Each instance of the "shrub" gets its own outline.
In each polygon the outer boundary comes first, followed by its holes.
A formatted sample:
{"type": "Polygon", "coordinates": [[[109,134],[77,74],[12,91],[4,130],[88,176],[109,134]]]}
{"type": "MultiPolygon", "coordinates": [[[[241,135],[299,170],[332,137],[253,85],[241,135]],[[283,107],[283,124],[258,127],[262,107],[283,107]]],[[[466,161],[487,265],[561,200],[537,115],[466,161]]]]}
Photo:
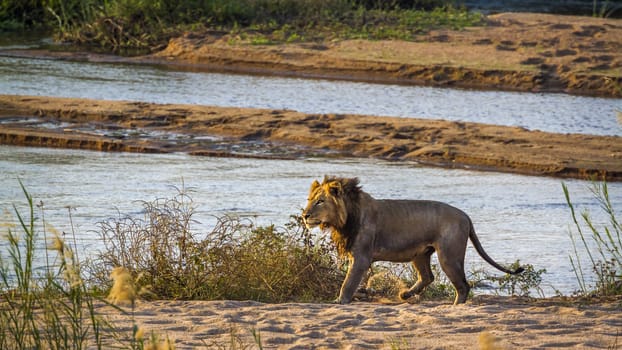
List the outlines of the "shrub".
{"type": "Polygon", "coordinates": [[[140,286],[147,286],[156,298],[194,299],[219,299],[252,300],[268,302],[327,300],[337,294],[343,275],[331,246],[321,239],[314,238],[296,216],[284,229],[273,226],[255,227],[252,222],[229,216],[220,217],[211,232],[201,235],[192,231],[194,209],[188,191],[181,190],[172,198],[143,203],[144,218],[125,216],[100,223],[100,233],[104,248],[91,265],[96,284],[107,284],[106,272],[116,266],[124,266],[135,276],[140,275],[140,286]]]}
{"type": "Polygon", "coordinates": [[[501,292],[511,296],[531,297],[531,291],[536,291],[540,297],[544,297],[544,293],[540,286],[542,279],[542,274],[546,273],[546,269],[542,269],[536,270],[533,265],[529,264],[521,265],[518,260],[509,267],[512,271],[520,267],[524,268],[524,272],[515,275],[507,274],[499,277],[493,276],[487,276],[487,280],[497,283],[501,292]]]}
{"type": "MultiPolygon", "coordinates": [[[[441,26],[455,28],[481,23],[481,15],[453,8],[453,1],[445,0],[372,1],[366,0],[215,0],[156,0],[152,1],[136,0],[67,0],[29,1],[6,0],[0,8],[0,29],[20,29],[45,26],[53,29],[60,40],[97,46],[116,51],[129,48],[154,49],[166,44],[171,37],[176,36],[187,30],[201,30],[207,28],[234,32],[245,31],[253,35],[272,35],[274,31],[289,32],[280,42],[323,39],[360,37],[375,39],[391,38],[396,39],[411,39],[413,34],[441,26]],[[420,9],[435,10],[431,12],[425,12],[420,9]]],[[[278,32],[273,38],[253,39],[253,43],[278,41],[278,32]]]]}

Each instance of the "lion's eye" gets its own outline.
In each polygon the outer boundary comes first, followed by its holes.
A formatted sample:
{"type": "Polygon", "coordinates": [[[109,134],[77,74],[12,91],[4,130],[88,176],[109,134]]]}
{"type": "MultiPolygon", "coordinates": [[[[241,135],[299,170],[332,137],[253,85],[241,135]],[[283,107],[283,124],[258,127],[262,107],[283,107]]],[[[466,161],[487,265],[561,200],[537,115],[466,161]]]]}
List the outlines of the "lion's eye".
{"type": "Polygon", "coordinates": [[[315,205],[320,205],[324,203],[324,200],[322,199],[320,199],[316,201],[315,205]]]}

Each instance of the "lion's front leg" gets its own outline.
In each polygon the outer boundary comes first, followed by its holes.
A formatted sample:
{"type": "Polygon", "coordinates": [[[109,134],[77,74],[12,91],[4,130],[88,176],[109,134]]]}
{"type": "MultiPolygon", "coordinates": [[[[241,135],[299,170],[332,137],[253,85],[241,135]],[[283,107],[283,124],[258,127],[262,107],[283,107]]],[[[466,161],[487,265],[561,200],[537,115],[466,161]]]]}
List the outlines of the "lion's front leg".
{"type": "Polygon", "coordinates": [[[354,295],[366,271],[370,268],[371,264],[371,259],[367,257],[353,257],[350,261],[350,266],[347,273],[346,277],[342,285],[338,301],[341,304],[347,304],[351,302],[354,295]]]}

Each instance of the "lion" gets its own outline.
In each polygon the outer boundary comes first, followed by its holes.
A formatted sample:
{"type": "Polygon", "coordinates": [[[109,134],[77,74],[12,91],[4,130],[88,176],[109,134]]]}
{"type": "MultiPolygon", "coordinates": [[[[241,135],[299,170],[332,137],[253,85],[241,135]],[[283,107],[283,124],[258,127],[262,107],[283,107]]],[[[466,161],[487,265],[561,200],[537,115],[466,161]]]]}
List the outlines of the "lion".
{"type": "Polygon", "coordinates": [[[421,293],[434,279],[430,264],[431,255],[436,252],[442,269],[455,288],[456,294],[454,304],[466,303],[470,288],[465,276],[464,263],[467,241],[470,240],[481,257],[494,267],[508,274],[517,274],[525,270],[521,267],[513,271],[503,267],[490,258],[481,245],[469,216],[459,209],[445,203],[426,200],[399,200],[375,199],[360,188],[358,178],[343,178],[326,176],[321,184],[317,180],[312,183],[307,205],[302,214],[305,225],[310,229],[317,227],[323,230],[330,229],[332,238],[340,255],[349,257],[349,268],[341,287],[337,302],[343,304],[350,303],[365,273],[374,261],[411,262],[418,273],[418,280],[411,288],[400,293],[400,298],[406,300],[421,293]]]}

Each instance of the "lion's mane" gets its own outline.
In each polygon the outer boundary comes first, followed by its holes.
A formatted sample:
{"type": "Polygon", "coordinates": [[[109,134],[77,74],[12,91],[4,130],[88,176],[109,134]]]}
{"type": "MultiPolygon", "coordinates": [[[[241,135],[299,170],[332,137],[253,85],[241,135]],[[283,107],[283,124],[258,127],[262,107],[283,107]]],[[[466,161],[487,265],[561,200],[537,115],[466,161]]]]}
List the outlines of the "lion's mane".
{"type": "Polygon", "coordinates": [[[360,225],[361,195],[362,191],[360,186],[358,178],[349,179],[343,178],[326,177],[324,180],[323,186],[332,182],[337,182],[341,184],[341,190],[334,193],[329,191],[329,195],[335,197],[333,201],[337,204],[340,215],[345,214],[346,219],[344,225],[339,225],[336,223],[331,223],[331,238],[336,246],[339,256],[346,256],[350,251],[353,243],[359,231],[360,225]]]}

